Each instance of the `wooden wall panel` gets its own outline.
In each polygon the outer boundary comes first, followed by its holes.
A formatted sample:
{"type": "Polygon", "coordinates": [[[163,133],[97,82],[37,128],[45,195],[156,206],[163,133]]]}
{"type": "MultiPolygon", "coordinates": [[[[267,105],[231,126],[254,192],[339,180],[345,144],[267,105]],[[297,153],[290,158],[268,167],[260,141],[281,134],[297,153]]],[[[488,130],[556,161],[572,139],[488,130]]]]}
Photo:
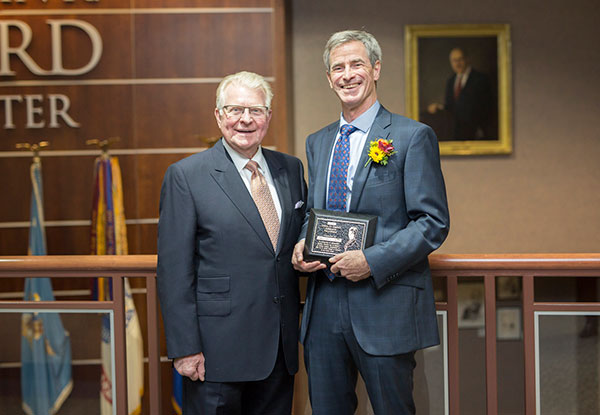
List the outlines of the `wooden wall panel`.
{"type": "MultiPolygon", "coordinates": [[[[6,159],[0,159],[0,189],[2,201],[0,204],[0,220],[9,222],[29,220],[29,216],[30,202],[26,195],[25,189],[30,189],[31,183],[29,173],[30,160],[23,158],[8,158],[6,159]]],[[[0,244],[2,244],[3,240],[0,240],[0,244]]],[[[2,138],[0,142],[5,140],[2,138]]]]}
{"type": "Polygon", "coordinates": [[[272,39],[272,13],[224,13],[222,14],[171,14],[161,15],[153,14],[133,16],[135,31],[135,64],[136,76],[140,78],[175,78],[218,77],[244,69],[259,73],[265,76],[273,76],[273,52],[270,46],[272,39]],[[160,29],[164,27],[169,27],[168,31],[160,29]]]}
{"type": "MultiPolygon", "coordinates": [[[[27,255],[28,237],[28,228],[8,228],[6,229],[0,229],[0,252],[4,255],[27,255]]],[[[7,291],[12,291],[7,288],[7,282],[4,280],[0,280],[0,292],[7,291]]]]}
{"type": "Polygon", "coordinates": [[[252,7],[271,7],[271,0],[133,0],[134,7],[139,8],[171,7],[211,7],[218,8],[239,7],[243,7],[247,8],[252,7]]]}
{"type": "Polygon", "coordinates": [[[96,2],[89,2],[86,0],[74,0],[72,3],[61,0],[46,0],[45,4],[40,0],[12,0],[12,5],[9,0],[5,0],[2,4],[3,9],[17,12],[20,10],[28,10],[32,9],[53,11],[56,10],[63,10],[67,11],[72,10],[87,10],[103,8],[114,9],[126,9],[134,6],[134,0],[100,0],[96,2]]]}
{"type": "Polygon", "coordinates": [[[136,146],[141,148],[200,147],[206,146],[199,137],[221,136],[213,114],[215,106],[215,84],[194,84],[192,85],[151,85],[135,86],[134,91],[135,97],[134,101],[136,117],[133,124],[136,131],[136,146]]]}

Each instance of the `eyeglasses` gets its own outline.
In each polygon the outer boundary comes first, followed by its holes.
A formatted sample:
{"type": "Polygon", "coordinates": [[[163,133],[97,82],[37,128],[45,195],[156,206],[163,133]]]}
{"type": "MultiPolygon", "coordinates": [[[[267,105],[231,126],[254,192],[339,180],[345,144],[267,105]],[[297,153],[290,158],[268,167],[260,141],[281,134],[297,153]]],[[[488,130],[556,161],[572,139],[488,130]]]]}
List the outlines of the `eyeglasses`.
{"type": "Polygon", "coordinates": [[[226,105],[222,107],[222,109],[228,118],[240,118],[244,113],[247,108],[250,116],[255,119],[261,119],[266,117],[268,113],[269,108],[265,106],[244,106],[230,105],[226,105]]]}

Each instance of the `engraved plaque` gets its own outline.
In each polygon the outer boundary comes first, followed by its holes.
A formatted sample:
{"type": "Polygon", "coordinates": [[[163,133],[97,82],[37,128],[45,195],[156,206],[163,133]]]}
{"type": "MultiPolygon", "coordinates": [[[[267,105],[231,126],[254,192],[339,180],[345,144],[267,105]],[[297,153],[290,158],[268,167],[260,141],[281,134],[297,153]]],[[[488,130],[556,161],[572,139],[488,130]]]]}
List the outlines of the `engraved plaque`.
{"type": "Polygon", "coordinates": [[[327,259],[337,254],[347,251],[364,249],[372,245],[378,216],[316,209],[311,209],[308,223],[304,254],[305,261],[317,260],[329,264],[327,259]]]}

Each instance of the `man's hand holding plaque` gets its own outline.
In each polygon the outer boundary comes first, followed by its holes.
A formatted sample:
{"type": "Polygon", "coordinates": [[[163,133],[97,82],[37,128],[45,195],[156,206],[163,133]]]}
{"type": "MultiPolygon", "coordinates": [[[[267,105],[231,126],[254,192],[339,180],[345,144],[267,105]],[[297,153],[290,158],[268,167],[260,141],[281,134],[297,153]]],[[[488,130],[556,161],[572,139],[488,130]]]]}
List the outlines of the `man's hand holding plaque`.
{"type": "Polygon", "coordinates": [[[371,271],[362,250],[373,244],[377,216],[324,210],[311,209],[306,238],[296,244],[292,258],[292,263],[298,271],[309,273],[328,268],[334,273],[355,282],[370,277],[371,271]]]}
{"type": "Polygon", "coordinates": [[[309,218],[303,255],[305,261],[318,261],[329,264],[329,258],[348,251],[361,251],[373,244],[377,216],[343,212],[315,209],[311,209],[309,218]]]}

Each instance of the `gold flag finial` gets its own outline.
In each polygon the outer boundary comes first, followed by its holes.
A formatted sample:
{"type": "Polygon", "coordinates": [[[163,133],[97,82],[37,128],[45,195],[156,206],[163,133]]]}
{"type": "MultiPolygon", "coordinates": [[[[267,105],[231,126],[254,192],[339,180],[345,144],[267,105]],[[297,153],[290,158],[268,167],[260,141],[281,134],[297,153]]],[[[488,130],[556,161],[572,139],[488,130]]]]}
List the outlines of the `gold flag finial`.
{"type": "Polygon", "coordinates": [[[32,152],[33,153],[34,161],[39,161],[39,153],[41,149],[49,146],[50,145],[48,141],[40,141],[40,142],[32,144],[27,142],[19,143],[18,143],[14,146],[18,149],[28,150],[32,152]]]}
{"type": "Polygon", "coordinates": [[[115,143],[120,141],[120,137],[116,136],[115,137],[111,137],[105,140],[93,139],[86,140],[86,145],[94,145],[101,149],[103,157],[108,155],[108,151],[111,145],[115,143]]]}

